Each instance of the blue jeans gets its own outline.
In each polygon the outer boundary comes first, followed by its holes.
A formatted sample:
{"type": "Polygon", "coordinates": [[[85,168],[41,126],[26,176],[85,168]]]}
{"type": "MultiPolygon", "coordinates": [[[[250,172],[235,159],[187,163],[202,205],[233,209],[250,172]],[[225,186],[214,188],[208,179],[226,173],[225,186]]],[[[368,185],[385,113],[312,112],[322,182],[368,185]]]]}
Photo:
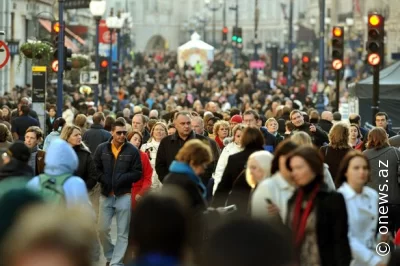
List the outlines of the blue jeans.
{"type": "Polygon", "coordinates": [[[110,196],[106,197],[102,195],[100,197],[100,231],[99,229],[100,240],[102,244],[105,258],[113,266],[122,266],[125,253],[127,249],[131,214],[131,193],[119,196],[110,196]],[[110,233],[112,219],[114,215],[116,216],[117,228],[117,238],[115,246],[112,243],[110,233]]]}

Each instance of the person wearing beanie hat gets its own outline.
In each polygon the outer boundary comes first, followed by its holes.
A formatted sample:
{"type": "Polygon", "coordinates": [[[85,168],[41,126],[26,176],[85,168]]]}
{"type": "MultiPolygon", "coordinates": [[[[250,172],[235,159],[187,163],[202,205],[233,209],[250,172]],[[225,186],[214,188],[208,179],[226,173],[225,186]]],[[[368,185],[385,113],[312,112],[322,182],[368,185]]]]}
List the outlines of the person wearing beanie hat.
{"type": "Polygon", "coordinates": [[[237,124],[241,124],[242,122],[242,117],[239,115],[235,115],[231,117],[230,121],[230,125],[231,131],[237,124]]]}
{"type": "Polygon", "coordinates": [[[17,141],[10,146],[8,150],[1,155],[4,165],[0,169],[0,196],[5,193],[12,189],[24,187],[27,183],[33,176],[33,170],[28,164],[30,156],[30,151],[28,147],[21,141],[17,141]]]}

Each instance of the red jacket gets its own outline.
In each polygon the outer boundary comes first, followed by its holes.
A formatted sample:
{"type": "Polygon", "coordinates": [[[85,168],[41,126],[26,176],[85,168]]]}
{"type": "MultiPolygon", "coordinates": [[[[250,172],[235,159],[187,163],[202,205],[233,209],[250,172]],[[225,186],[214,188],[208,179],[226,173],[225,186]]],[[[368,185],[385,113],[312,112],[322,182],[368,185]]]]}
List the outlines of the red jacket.
{"type": "Polygon", "coordinates": [[[142,196],[145,194],[150,187],[152,183],[152,177],[153,171],[148,155],[144,152],[140,150],[139,149],[141,159],[142,167],[142,177],[139,181],[132,184],[131,194],[132,198],[131,200],[133,209],[136,206],[137,202],[135,198],[138,194],[142,196]]]}

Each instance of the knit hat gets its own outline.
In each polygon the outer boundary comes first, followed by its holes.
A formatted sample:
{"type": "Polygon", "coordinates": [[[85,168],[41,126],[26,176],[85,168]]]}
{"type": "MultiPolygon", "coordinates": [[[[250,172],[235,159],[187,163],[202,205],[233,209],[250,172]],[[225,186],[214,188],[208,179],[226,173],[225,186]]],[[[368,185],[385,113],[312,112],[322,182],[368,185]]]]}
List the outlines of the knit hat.
{"type": "Polygon", "coordinates": [[[17,160],[24,162],[28,162],[30,158],[31,153],[28,147],[21,141],[16,141],[11,145],[7,151],[7,154],[11,157],[17,160]]]}
{"type": "Polygon", "coordinates": [[[242,123],[242,117],[239,115],[234,115],[230,120],[230,122],[236,123],[240,123],[238,124],[242,123]]]}

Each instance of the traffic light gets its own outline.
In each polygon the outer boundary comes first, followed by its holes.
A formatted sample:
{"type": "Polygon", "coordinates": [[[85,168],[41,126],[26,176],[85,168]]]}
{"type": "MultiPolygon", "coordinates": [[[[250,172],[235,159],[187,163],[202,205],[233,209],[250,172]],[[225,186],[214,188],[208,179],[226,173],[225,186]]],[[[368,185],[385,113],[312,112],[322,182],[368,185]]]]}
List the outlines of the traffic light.
{"type": "Polygon", "coordinates": [[[222,40],[223,42],[227,42],[228,41],[227,37],[228,39],[228,27],[224,27],[222,31],[222,40]]]}
{"type": "Polygon", "coordinates": [[[58,35],[58,34],[60,31],[60,25],[59,21],[52,21],[51,26],[51,35],[58,35]]]}
{"type": "Polygon", "coordinates": [[[344,52],[344,27],[338,26],[334,26],[332,29],[332,42],[331,40],[332,48],[332,67],[336,70],[340,70],[343,68],[344,52]]]}
{"type": "Polygon", "coordinates": [[[72,69],[72,62],[70,61],[72,56],[72,50],[67,48],[67,47],[64,46],[64,71],[67,71],[72,69]]]}
{"type": "Polygon", "coordinates": [[[376,13],[372,13],[368,15],[368,39],[366,48],[368,56],[367,55],[368,60],[368,64],[372,66],[376,66],[380,64],[384,53],[383,49],[384,37],[384,19],[382,15],[376,13]]]}
{"type": "Polygon", "coordinates": [[[307,52],[304,52],[302,55],[302,75],[305,80],[309,80],[311,77],[311,53],[307,52]]]}
{"type": "Polygon", "coordinates": [[[99,82],[102,84],[107,84],[108,74],[108,67],[109,63],[107,58],[102,56],[101,58],[100,56],[100,60],[99,77],[99,82]]]}
{"type": "Polygon", "coordinates": [[[281,59],[282,65],[282,70],[284,73],[286,75],[288,71],[289,57],[287,54],[283,54],[281,59]]]}
{"type": "Polygon", "coordinates": [[[232,36],[232,45],[235,46],[236,46],[236,42],[237,42],[238,37],[237,33],[238,35],[237,28],[235,27],[233,27],[232,36]]]}
{"type": "Polygon", "coordinates": [[[237,43],[243,43],[242,32],[242,28],[237,28],[237,43]]]}
{"type": "Polygon", "coordinates": [[[116,61],[112,62],[112,78],[113,82],[118,82],[119,78],[119,62],[114,62],[116,61]]]}

